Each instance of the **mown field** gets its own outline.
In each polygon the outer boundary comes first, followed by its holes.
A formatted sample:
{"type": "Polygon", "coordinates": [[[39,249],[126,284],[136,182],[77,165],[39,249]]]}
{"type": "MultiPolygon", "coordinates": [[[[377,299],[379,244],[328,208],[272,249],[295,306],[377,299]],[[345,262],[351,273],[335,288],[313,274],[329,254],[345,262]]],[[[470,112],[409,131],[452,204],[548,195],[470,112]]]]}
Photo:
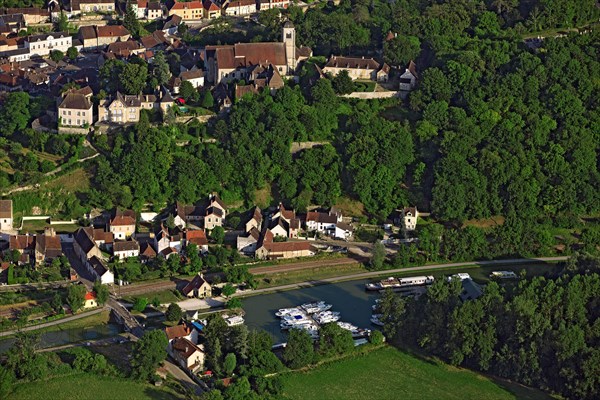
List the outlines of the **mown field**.
{"type": "Polygon", "coordinates": [[[14,392],[10,395],[10,399],[17,400],[53,399],[60,400],[64,399],[91,400],[116,399],[139,400],[155,399],[164,400],[181,399],[168,388],[158,388],[150,385],[117,378],[83,374],[76,374],[56,378],[41,382],[26,383],[17,386],[14,392]]]}
{"type": "Polygon", "coordinates": [[[284,385],[283,398],[293,400],[318,400],[322,399],[333,400],[380,400],[399,399],[408,400],[413,399],[423,400],[454,399],[467,400],[542,399],[551,399],[545,393],[520,386],[495,381],[471,371],[450,366],[437,361],[423,360],[402,352],[392,347],[385,347],[365,355],[321,366],[308,372],[287,374],[283,377],[284,385]]]}

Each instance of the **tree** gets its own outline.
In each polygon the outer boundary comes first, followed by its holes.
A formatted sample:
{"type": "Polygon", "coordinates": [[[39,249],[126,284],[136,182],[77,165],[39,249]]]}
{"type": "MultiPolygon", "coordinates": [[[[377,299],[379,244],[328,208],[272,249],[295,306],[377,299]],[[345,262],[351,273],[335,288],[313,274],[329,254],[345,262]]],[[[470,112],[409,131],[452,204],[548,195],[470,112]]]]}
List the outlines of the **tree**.
{"type": "Polygon", "coordinates": [[[373,330],[370,335],[369,338],[369,342],[375,345],[379,345],[384,343],[385,339],[385,338],[381,331],[377,330],[373,330]]]}
{"type": "Polygon", "coordinates": [[[296,369],[301,368],[313,362],[314,358],[314,347],[312,339],[306,331],[298,329],[291,329],[288,336],[287,346],[285,348],[282,357],[283,361],[289,368],[296,369]]]}
{"type": "Polygon", "coordinates": [[[186,247],[186,253],[189,265],[189,270],[190,274],[196,274],[202,270],[203,264],[202,260],[199,255],[198,246],[194,244],[188,244],[186,247]]]}
{"type": "Polygon", "coordinates": [[[158,85],[162,86],[168,82],[171,76],[171,74],[167,60],[163,52],[160,51],[155,54],[152,65],[152,74],[157,80],[158,85]]]}
{"type": "Polygon", "coordinates": [[[325,356],[329,356],[346,353],[350,351],[354,348],[354,343],[351,332],[342,328],[336,323],[329,323],[322,326],[319,332],[319,352],[325,356]]]}
{"type": "Polygon", "coordinates": [[[373,247],[372,254],[370,262],[370,267],[375,270],[379,270],[383,269],[384,264],[386,256],[385,246],[378,240],[373,247]]]}
{"type": "Polygon", "coordinates": [[[229,297],[235,293],[236,292],[236,288],[230,283],[228,283],[223,287],[221,292],[223,296],[228,297],[229,297]]]}
{"type": "Polygon", "coordinates": [[[213,390],[206,391],[201,394],[199,398],[201,400],[222,400],[224,399],[222,393],[217,389],[211,389],[213,390]]]}
{"type": "Polygon", "coordinates": [[[229,309],[233,309],[242,308],[242,303],[241,299],[237,298],[232,298],[227,301],[226,306],[229,309]]]}
{"type": "Polygon", "coordinates": [[[398,35],[398,36],[384,43],[384,58],[386,62],[392,66],[406,66],[410,61],[418,58],[420,51],[420,41],[416,36],[402,35],[398,35]]]}
{"type": "Polygon", "coordinates": [[[100,281],[96,281],[94,284],[93,289],[96,295],[96,299],[98,303],[102,305],[105,304],[108,299],[110,294],[107,286],[103,285],[100,281]]]}
{"type": "Polygon", "coordinates": [[[35,380],[44,378],[47,373],[47,362],[43,355],[36,353],[39,341],[39,336],[35,334],[31,334],[23,332],[20,332],[15,335],[15,341],[12,346],[6,354],[6,367],[19,379],[35,380]]]}
{"type": "Polygon", "coordinates": [[[224,229],[220,226],[215,226],[210,233],[212,239],[218,244],[222,244],[225,237],[225,233],[224,229]]]}
{"type": "Polygon", "coordinates": [[[79,54],[79,53],[76,47],[71,47],[67,49],[67,53],[66,53],[68,58],[73,61],[76,60],[79,54]]]}
{"type": "Polygon", "coordinates": [[[148,69],[145,61],[138,59],[138,62],[129,62],[122,67],[122,71],[119,75],[119,80],[120,86],[126,94],[133,95],[138,95],[142,90],[146,84],[147,78],[147,73],[148,69]]]}
{"type": "Polygon", "coordinates": [[[8,369],[3,366],[0,366],[0,398],[9,398],[9,394],[11,393],[13,384],[14,384],[15,378],[14,372],[8,369]]]}
{"type": "Polygon", "coordinates": [[[133,309],[134,310],[139,312],[143,312],[147,306],[148,302],[148,299],[143,297],[137,297],[134,302],[133,309]]]}
{"type": "Polygon", "coordinates": [[[183,313],[183,312],[180,306],[176,303],[171,303],[168,307],[165,316],[168,322],[169,321],[173,322],[177,322],[182,319],[183,313]]]}
{"type": "Polygon", "coordinates": [[[51,60],[58,63],[58,62],[63,60],[65,55],[64,54],[62,51],[58,50],[52,50],[49,55],[51,60]]]}
{"type": "Polygon", "coordinates": [[[139,39],[141,30],[141,25],[138,19],[135,11],[130,2],[127,6],[125,14],[123,21],[123,25],[131,34],[135,39],[139,39]]]}
{"type": "Polygon", "coordinates": [[[69,28],[68,16],[61,10],[61,11],[58,18],[54,24],[54,30],[57,32],[66,32],[70,29],[69,28]]]}
{"type": "Polygon", "coordinates": [[[147,380],[154,375],[156,369],[159,364],[164,361],[167,355],[166,350],[168,344],[168,340],[163,330],[158,330],[146,331],[142,337],[134,344],[133,357],[131,361],[132,371],[132,376],[141,380],[147,380]]]}
{"type": "Polygon", "coordinates": [[[87,291],[84,285],[72,285],[68,287],[67,292],[67,301],[73,313],[79,311],[83,306],[85,302],[85,296],[87,291]]]}
{"type": "Polygon", "coordinates": [[[237,363],[236,355],[233,353],[228,353],[225,357],[223,364],[223,368],[225,373],[227,376],[231,376],[236,367],[237,363]]]}
{"type": "Polygon", "coordinates": [[[332,84],[333,88],[337,94],[348,94],[354,92],[354,84],[347,70],[344,69],[337,74],[333,79],[332,84]]]}
{"type": "Polygon", "coordinates": [[[12,92],[6,95],[3,105],[0,108],[0,134],[5,137],[8,137],[17,131],[25,129],[29,121],[30,116],[29,109],[30,98],[28,93],[19,91],[20,92],[12,92]]]}
{"type": "Polygon", "coordinates": [[[199,94],[196,88],[195,89],[191,82],[187,81],[183,81],[180,86],[179,93],[187,102],[194,102],[198,101],[199,94]]]}
{"type": "Polygon", "coordinates": [[[203,96],[201,106],[208,109],[213,109],[214,105],[214,99],[210,90],[205,90],[203,96]]]}

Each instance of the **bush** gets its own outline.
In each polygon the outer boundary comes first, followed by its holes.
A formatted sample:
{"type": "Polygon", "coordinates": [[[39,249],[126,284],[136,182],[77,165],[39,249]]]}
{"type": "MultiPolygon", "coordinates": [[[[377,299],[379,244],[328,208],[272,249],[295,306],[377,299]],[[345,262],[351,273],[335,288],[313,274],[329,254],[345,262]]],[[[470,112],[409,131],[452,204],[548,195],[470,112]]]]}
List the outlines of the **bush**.
{"type": "Polygon", "coordinates": [[[373,330],[370,335],[369,338],[369,342],[373,344],[378,345],[383,344],[385,340],[385,338],[382,332],[378,330],[373,330]]]}
{"type": "Polygon", "coordinates": [[[148,299],[147,298],[143,298],[139,297],[141,298],[136,298],[133,306],[133,310],[137,311],[142,312],[144,311],[148,303],[148,299]]]}

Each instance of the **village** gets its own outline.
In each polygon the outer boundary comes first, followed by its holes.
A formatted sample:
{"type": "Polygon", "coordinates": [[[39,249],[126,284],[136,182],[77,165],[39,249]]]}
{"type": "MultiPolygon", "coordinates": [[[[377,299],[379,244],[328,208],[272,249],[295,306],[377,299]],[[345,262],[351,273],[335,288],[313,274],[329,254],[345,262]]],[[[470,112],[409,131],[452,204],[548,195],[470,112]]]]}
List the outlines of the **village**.
{"type": "MultiPolygon", "coordinates": [[[[56,108],[51,108],[34,122],[36,129],[69,134],[105,133],[113,128],[139,122],[141,110],[146,110],[165,122],[171,116],[209,116],[214,111],[225,111],[244,96],[267,91],[273,93],[284,86],[286,80],[294,80],[304,63],[312,57],[312,50],[304,45],[290,20],[283,25],[280,42],[242,43],[198,47],[183,42],[181,31],[186,24],[218,18],[233,18],[272,9],[285,9],[290,2],[271,1],[248,5],[241,1],[212,2],[174,2],[167,4],[141,2],[130,4],[130,11],[144,23],[153,22],[162,27],[136,39],[118,19],[124,12],[123,3],[74,1],[61,4],[50,2],[48,9],[6,9],[0,17],[0,90],[4,92],[26,91],[32,95],[56,98],[56,108]],[[170,72],[151,90],[123,93],[99,74],[102,66],[113,59],[129,63],[153,65],[156,57],[169,60],[170,72]],[[110,24],[80,23],[76,35],[65,31],[25,34],[30,29],[46,29],[61,18],[75,18],[89,12],[111,17],[110,24]],[[208,91],[215,103],[211,110],[194,110],[180,93],[198,90],[204,97],[208,91]]],[[[386,86],[383,92],[358,93],[377,97],[404,96],[415,87],[418,76],[414,62],[404,65],[390,66],[369,56],[354,57],[334,54],[329,57],[324,65],[310,64],[319,78],[335,77],[343,70],[352,80],[378,83],[386,86]],[[394,84],[389,75],[394,71],[394,84]]],[[[386,41],[396,36],[389,33],[386,41]]]]}

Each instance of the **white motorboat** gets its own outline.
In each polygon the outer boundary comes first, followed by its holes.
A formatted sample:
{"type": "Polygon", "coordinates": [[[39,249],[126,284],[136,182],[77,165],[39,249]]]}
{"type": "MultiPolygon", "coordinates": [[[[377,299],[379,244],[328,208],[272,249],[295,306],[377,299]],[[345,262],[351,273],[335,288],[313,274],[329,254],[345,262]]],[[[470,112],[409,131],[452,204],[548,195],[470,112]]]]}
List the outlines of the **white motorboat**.
{"type": "Polygon", "coordinates": [[[490,278],[505,279],[518,279],[518,277],[515,272],[511,271],[493,271],[490,276],[490,278]]]}
{"type": "Polygon", "coordinates": [[[313,323],[311,319],[308,318],[306,314],[298,310],[296,313],[284,316],[281,321],[279,326],[283,329],[288,329],[295,326],[304,325],[313,323]]]}
{"type": "Polygon", "coordinates": [[[347,330],[351,332],[358,330],[358,327],[350,323],[346,322],[339,321],[338,320],[337,325],[343,329],[347,330]]]}
{"type": "Polygon", "coordinates": [[[233,316],[231,317],[225,318],[225,321],[228,326],[236,326],[244,324],[245,321],[243,317],[241,316],[233,316]]]}
{"type": "Polygon", "coordinates": [[[338,312],[326,311],[313,315],[313,319],[320,325],[332,322],[337,322],[340,318],[340,313],[338,312]]]}
{"type": "Polygon", "coordinates": [[[384,326],[384,323],[379,319],[383,316],[380,314],[374,314],[371,318],[370,320],[372,324],[379,326],[384,326]]]}
{"type": "Polygon", "coordinates": [[[312,314],[324,311],[328,311],[332,308],[332,304],[328,304],[323,301],[318,301],[318,302],[302,304],[300,307],[301,308],[306,312],[309,314],[312,314]]]}
{"type": "Polygon", "coordinates": [[[314,339],[318,339],[319,335],[318,333],[318,329],[319,329],[317,325],[313,323],[295,326],[294,326],[289,329],[297,329],[305,331],[314,339]]]}
{"type": "Polygon", "coordinates": [[[449,282],[453,279],[457,279],[461,281],[471,279],[470,275],[467,273],[457,273],[447,278],[448,282],[449,282]]]}
{"type": "Polygon", "coordinates": [[[278,310],[275,314],[278,317],[283,317],[290,314],[301,311],[298,307],[294,307],[292,308],[283,308],[278,310]]]}

